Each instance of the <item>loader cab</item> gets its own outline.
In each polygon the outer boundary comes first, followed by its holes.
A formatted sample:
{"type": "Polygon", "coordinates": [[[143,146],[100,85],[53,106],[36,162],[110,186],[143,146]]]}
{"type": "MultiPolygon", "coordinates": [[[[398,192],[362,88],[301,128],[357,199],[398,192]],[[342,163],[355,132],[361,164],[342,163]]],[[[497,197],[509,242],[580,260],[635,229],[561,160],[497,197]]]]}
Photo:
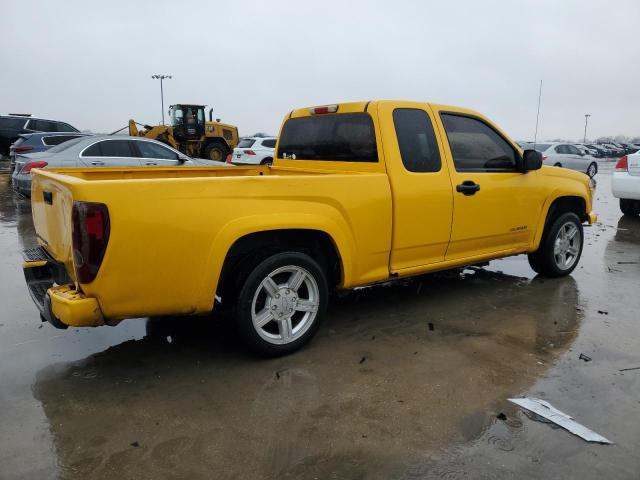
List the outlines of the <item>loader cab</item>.
{"type": "Polygon", "coordinates": [[[197,105],[178,104],[169,106],[169,111],[170,123],[173,128],[173,136],[177,141],[194,140],[200,140],[205,133],[205,118],[204,105],[197,105]]]}

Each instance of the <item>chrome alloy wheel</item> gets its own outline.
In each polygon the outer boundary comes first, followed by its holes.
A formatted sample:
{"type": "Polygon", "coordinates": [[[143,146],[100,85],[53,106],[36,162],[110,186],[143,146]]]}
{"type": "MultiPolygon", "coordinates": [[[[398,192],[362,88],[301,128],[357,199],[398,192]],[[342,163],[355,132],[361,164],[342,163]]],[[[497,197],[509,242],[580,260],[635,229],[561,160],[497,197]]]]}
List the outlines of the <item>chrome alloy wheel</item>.
{"type": "Polygon", "coordinates": [[[251,315],[254,328],[261,338],[272,344],[288,344],[300,338],[312,325],[317,315],[320,303],[318,282],[308,271],[301,267],[293,265],[287,265],[274,270],[263,279],[254,293],[251,309],[251,315]]]}
{"type": "Polygon", "coordinates": [[[579,256],[582,240],[579,228],[572,222],[567,222],[560,227],[556,236],[554,243],[554,257],[556,265],[560,270],[567,270],[571,268],[577,260],[579,256]]]}

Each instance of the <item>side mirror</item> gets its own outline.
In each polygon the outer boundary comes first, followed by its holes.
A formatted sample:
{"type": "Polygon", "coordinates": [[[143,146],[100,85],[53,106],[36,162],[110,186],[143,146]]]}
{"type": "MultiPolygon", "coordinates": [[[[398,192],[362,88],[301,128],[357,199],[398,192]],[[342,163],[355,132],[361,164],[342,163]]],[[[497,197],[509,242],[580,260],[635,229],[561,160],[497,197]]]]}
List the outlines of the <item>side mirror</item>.
{"type": "Polygon", "coordinates": [[[542,160],[542,153],[532,149],[528,149],[524,150],[523,157],[523,170],[524,172],[541,169],[543,163],[542,160]]]}
{"type": "Polygon", "coordinates": [[[178,155],[178,157],[177,159],[180,164],[182,164],[186,162],[189,158],[183,155],[178,155]]]}

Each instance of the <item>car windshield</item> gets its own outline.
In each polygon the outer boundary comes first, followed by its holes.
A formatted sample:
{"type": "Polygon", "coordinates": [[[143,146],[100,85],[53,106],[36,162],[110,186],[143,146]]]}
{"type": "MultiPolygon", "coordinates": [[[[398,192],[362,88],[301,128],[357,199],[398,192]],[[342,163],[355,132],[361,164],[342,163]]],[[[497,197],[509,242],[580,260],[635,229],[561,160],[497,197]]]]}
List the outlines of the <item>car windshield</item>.
{"type": "Polygon", "coordinates": [[[73,139],[62,143],[48,150],[48,152],[53,153],[55,153],[63,151],[76,144],[85,138],[83,137],[80,137],[73,139]]]}
{"type": "Polygon", "coordinates": [[[539,152],[543,152],[547,150],[551,145],[552,144],[535,144],[535,150],[539,152]]]}

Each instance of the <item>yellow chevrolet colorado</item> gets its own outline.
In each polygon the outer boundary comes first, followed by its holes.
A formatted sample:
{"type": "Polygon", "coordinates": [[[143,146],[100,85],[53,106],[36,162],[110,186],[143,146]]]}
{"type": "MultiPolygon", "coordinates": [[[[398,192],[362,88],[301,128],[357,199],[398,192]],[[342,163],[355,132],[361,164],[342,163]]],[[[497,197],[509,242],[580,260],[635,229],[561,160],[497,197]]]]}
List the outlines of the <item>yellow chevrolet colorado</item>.
{"type": "Polygon", "coordinates": [[[560,168],[542,166],[540,154],[532,150],[522,152],[506,134],[481,114],[463,108],[407,101],[373,101],[294,109],[283,121],[273,165],[230,168],[126,168],[35,170],[32,188],[33,219],[41,247],[25,252],[24,270],[30,292],[44,319],[59,327],[113,325],[125,318],[208,313],[215,309],[228,309],[243,340],[257,352],[268,355],[286,354],[302,346],[316,332],[325,313],[330,290],[349,288],[526,253],[535,272],[552,277],[569,274],[578,264],[584,241],[582,224],[595,222],[589,179],[584,174],[560,168]]]}

